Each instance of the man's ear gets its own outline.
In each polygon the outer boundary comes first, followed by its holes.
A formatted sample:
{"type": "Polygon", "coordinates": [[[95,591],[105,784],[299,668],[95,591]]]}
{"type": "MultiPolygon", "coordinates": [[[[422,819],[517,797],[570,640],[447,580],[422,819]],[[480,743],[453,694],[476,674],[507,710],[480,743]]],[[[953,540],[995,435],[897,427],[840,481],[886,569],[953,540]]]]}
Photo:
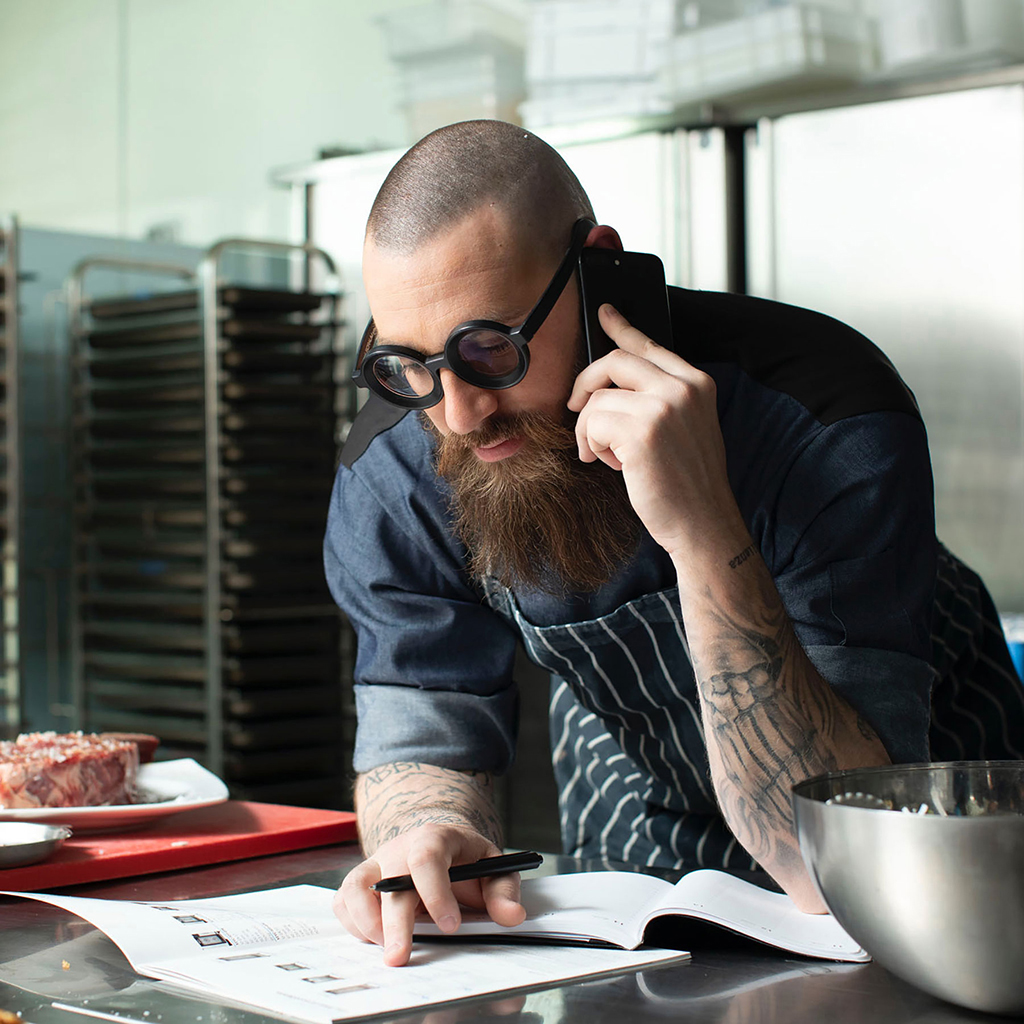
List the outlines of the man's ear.
{"type": "Polygon", "coordinates": [[[613,227],[606,225],[596,225],[589,233],[584,245],[590,248],[605,248],[623,251],[623,246],[617,231],[613,227]]]}

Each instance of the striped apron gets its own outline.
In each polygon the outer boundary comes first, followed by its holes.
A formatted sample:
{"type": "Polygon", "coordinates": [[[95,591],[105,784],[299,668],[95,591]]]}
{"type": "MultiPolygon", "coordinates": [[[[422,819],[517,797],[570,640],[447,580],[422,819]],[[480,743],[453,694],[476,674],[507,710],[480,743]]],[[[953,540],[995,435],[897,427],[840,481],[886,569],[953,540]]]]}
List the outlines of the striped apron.
{"type": "MultiPolygon", "coordinates": [[[[550,721],[553,767],[559,794],[560,825],[564,852],[578,857],[678,869],[707,866],[746,869],[756,866],[719,815],[711,784],[693,672],[675,588],[643,596],[600,618],[571,624],[537,627],[524,618],[512,593],[494,580],[484,581],[485,601],[516,629],[531,659],[552,674],[550,721]]],[[[929,742],[932,760],[1024,758],[1024,689],[1013,665],[993,601],[977,574],[940,545],[931,631],[935,674],[929,742]]]]}
{"type": "Polygon", "coordinates": [[[484,584],[486,602],[516,629],[531,660],[552,673],[551,722],[554,773],[558,787],[563,848],[574,856],[671,868],[710,866],[750,869],[752,859],[737,843],[718,812],[709,775],[696,688],[675,588],[645,595],[600,618],[571,624],[537,627],[524,618],[512,593],[492,579],[484,584]]]}
{"type": "Polygon", "coordinates": [[[933,760],[1024,759],[1024,690],[1006,644],[997,610],[981,578],[940,544],[932,633],[933,663],[937,673],[931,704],[930,752],[933,760]]]}

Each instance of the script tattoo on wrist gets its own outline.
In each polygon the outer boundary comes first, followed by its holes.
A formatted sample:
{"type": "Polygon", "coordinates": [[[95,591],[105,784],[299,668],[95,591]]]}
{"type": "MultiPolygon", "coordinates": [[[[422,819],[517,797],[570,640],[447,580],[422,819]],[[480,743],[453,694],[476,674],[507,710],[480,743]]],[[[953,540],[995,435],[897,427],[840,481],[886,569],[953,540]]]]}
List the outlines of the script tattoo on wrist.
{"type": "Polygon", "coordinates": [[[360,833],[364,851],[369,855],[381,844],[406,832],[430,824],[460,827],[483,835],[499,847],[503,845],[501,822],[494,807],[492,774],[487,772],[459,771],[416,762],[396,762],[381,766],[359,776],[356,788],[360,833]]]}
{"type": "Polygon", "coordinates": [[[755,548],[753,544],[750,544],[730,560],[728,564],[731,569],[735,569],[749,559],[755,552],[755,548]]]}

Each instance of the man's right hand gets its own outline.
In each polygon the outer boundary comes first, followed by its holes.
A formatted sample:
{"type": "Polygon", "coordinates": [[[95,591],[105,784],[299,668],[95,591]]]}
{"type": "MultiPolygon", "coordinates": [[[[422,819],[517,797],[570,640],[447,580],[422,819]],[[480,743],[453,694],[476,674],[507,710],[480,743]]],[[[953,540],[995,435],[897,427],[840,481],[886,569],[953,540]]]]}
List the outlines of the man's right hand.
{"type": "Polygon", "coordinates": [[[386,965],[401,966],[408,962],[412,946],[413,923],[423,909],[444,933],[454,933],[461,922],[460,905],[486,911],[497,924],[511,927],[525,919],[525,910],[519,902],[521,878],[516,874],[451,883],[447,875],[450,867],[503,853],[490,839],[467,828],[441,824],[423,824],[381,844],[370,857],[349,872],[334,899],[334,911],[347,930],[357,937],[382,946],[386,965]],[[384,878],[409,874],[414,879],[415,891],[378,894],[368,887],[384,878]]]}

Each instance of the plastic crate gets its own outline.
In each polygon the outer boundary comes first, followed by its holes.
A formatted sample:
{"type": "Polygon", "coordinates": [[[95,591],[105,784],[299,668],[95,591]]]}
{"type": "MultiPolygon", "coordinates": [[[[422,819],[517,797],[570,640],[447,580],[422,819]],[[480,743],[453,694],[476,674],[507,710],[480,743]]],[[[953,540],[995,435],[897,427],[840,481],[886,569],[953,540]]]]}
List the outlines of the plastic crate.
{"type": "Polygon", "coordinates": [[[527,79],[530,84],[541,83],[595,79],[597,75],[611,79],[635,79],[654,76],[666,60],[666,48],[677,27],[678,0],[535,0],[531,3],[527,55],[527,79]]]}
{"type": "Polygon", "coordinates": [[[526,44],[526,21],[505,9],[488,3],[484,0],[436,0],[431,3],[401,9],[375,19],[384,33],[388,55],[395,61],[419,57],[428,52],[456,48],[467,48],[483,42],[496,40],[521,49],[526,44]]]}
{"type": "Polygon", "coordinates": [[[517,103],[525,96],[521,54],[494,46],[484,50],[454,51],[441,54],[426,54],[414,59],[405,60],[401,63],[399,87],[403,107],[421,101],[445,99],[492,97],[491,102],[498,102],[500,97],[517,103]]]}
{"type": "Polygon", "coordinates": [[[642,79],[630,81],[593,80],[582,82],[549,83],[541,88],[531,87],[529,99],[520,106],[522,122],[526,127],[535,128],[601,119],[653,116],[671,113],[672,107],[657,79],[642,79]]]}
{"type": "Polygon", "coordinates": [[[671,43],[662,78],[666,95],[677,104],[742,93],[749,94],[778,88],[781,83],[794,86],[826,82],[855,81],[875,68],[876,59],[870,24],[864,17],[813,4],[792,4],[679,35],[671,43]]]}
{"type": "Polygon", "coordinates": [[[925,71],[971,63],[988,64],[1024,59],[1024,3],[1020,0],[870,0],[869,10],[877,20],[881,68],[887,73],[925,71]]]}
{"type": "Polygon", "coordinates": [[[436,128],[460,120],[487,118],[518,121],[518,106],[525,97],[524,58],[525,21],[480,0],[439,0],[435,3],[404,9],[379,20],[398,75],[399,105],[406,119],[408,141],[415,141],[436,128]]]}
{"type": "Polygon", "coordinates": [[[438,55],[427,55],[401,62],[402,109],[406,119],[410,141],[415,141],[434,129],[456,121],[480,118],[493,118],[514,122],[519,120],[518,109],[525,95],[522,54],[499,47],[492,47],[489,51],[451,52],[438,55]]]}

